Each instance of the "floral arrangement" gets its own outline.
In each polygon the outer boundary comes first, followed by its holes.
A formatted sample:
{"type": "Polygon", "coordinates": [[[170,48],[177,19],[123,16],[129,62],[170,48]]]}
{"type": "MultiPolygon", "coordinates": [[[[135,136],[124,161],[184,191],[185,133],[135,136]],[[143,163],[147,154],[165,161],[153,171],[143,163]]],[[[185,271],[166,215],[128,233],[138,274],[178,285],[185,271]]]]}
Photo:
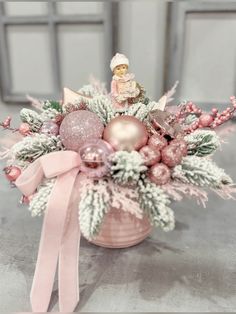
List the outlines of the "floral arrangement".
{"type": "Polygon", "coordinates": [[[233,95],[230,99],[231,105],[220,113],[215,107],[209,112],[204,112],[194,102],[184,101],[174,108],[168,105],[173,99],[177,83],[157,102],[147,97],[144,87],[135,81],[133,74],[128,73],[129,60],[123,55],[117,53],[110,62],[113,75],[110,95],[106,90],[103,84],[94,79],[76,92],[64,87],[63,101],[41,101],[28,97],[35,109],[23,108],[20,113],[21,123],[18,128],[12,127],[11,117],[7,117],[0,125],[4,129],[21,134],[21,139],[10,148],[3,150],[0,154],[0,158],[6,159],[5,175],[12,185],[18,187],[23,193],[21,202],[29,204],[29,210],[33,216],[45,215],[40,244],[40,248],[31,293],[31,301],[34,312],[47,311],[59,254],[59,282],[60,308],[62,312],[72,312],[79,300],[78,271],[79,230],[90,241],[97,238],[102,228],[104,220],[111,210],[122,211],[139,220],[147,219],[152,226],[160,227],[165,231],[173,230],[175,225],[174,213],[170,206],[172,200],[181,201],[186,196],[194,199],[205,206],[207,199],[207,192],[209,188],[225,199],[232,198],[236,190],[231,177],[212,160],[212,155],[220,146],[221,140],[215,129],[232,118],[236,109],[236,99],[233,95]]]}

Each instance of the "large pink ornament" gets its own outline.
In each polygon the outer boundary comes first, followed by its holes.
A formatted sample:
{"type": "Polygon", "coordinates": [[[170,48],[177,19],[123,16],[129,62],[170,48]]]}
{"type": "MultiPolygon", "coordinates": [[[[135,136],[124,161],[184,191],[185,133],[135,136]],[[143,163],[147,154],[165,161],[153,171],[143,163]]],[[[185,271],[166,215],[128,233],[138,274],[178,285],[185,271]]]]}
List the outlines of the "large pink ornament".
{"type": "Polygon", "coordinates": [[[149,166],[151,166],[159,162],[161,158],[161,154],[159,150],[157,150],[150,146],[145,146],[141,148],[139,152],[141,155],[144,161],[144,165],[149,166]]]}
{"type": "Polygon", "coordinates": [[[203,127],[210,127],[210,126],[212,123],[214,119],[211,114],[205,113],[203,114],[199,117],[199,124],[203,127]]]}
{"type": "Polygon", "coordinates": [[[43,122],[43,123],[41,127],[40,132],[42,134],[44,134],[50,136],[57,136],[59,133],[59,127],[57,123],[52,121],[47,121],[43,122]]]}
{"type": "Polygon", "coordinates": [[[151,167],[148,173],[149,180],[158,185],[163,185],[167,183],[170,179],[171,173],[170,175],[170,170],[166,165],[162,163],[159,163],[151,167]]]}
{"type": "Polygon", "coordinates": [[[132,116],[124,115],[115,118],[109,123],[105,129],[104,134],[104,140],[108,142],[117,151],[121,150],[130,151],[134,150],[138,150],[146,144],[148,139],[148,133],[144,124],[139,120],[132,116]]]}
{"type": "Polygon", "coordinates": [[[74,112],[69,113],[63,120],[61,124],[59,132],[62,142],[66,149],[76,151],[90,139],[97,139],[101,138],[103,133],[104,127],[101,121],[97,115],[92,112],[85,110],[79,110],[74,112]]]}
{"type": "Polygon", "coordinates": [[[108,157],[113,151],[112,147],[107,143],[105,141],[98,139],[100,140],[90,140],[80,148],[79,153],[82,162],[80,170],[83,172],[89,177],[99,178],[107,174],[109,170],[110,165],[108,161],[108,157]]]}
{"type": "Polygon", "coordinates": [[[183,155],[182,151],[178,148],[178,146],[173,145],[169,145],[163,149],[161,153],[162,155],[162,162],[169,167],[174,167],[179,164],[181,163],[183,155]]]}
{"type": "Polygon", "coordinates": [[[168,145],[167,140],[162,136],[158,134],[155,134],[151,136],[148,142],[148,145],[158,150],[161,150],[168,145]]]}
{"type": "Polygon", "coordinates": [[[171,147],[172,146],[174,145],[175,146],[179,149],[177,150],[180,150],[183,156],[186,156],[188,152],[188,147],[187,142],[183,139],[176,139],[170,142],[171,147]]]}

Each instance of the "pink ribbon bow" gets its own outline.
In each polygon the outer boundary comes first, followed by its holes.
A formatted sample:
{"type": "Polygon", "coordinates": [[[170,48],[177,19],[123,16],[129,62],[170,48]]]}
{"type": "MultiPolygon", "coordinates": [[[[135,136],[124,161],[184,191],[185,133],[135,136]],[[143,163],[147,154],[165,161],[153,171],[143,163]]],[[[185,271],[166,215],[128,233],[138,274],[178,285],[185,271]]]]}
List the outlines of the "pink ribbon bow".
{"type": "Polygon", "coordinates": [[[54,279],[58,263],[58,269],[59,307],[61,312],[73,312],[79,300],[79,283],[78,264],[79,254],[80,232],[79,223],[77,215],[77,211],[79,194],[78,190],[80,179],[78,175],[80,170],[81,161],[78,153],[71,151],[62,151],[50,153],[41,157],[32,163],[21,175],[16,181],[16,185],[22,192],[26,196],[32,195],[44,177],[49,178],[57,177],[55,184],[51,193],[45,214],[42,230],[38,255],[30,296],[32,308],[33,312],[47,312],[53,287],[54,279]]]}

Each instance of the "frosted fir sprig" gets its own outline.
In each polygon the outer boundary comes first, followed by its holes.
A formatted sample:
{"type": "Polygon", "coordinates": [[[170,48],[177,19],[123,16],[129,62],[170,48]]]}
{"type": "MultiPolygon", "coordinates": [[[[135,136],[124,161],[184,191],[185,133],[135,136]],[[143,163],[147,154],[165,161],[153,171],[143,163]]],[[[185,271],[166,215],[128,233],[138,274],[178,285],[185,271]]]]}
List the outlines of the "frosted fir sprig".
{"type": "Polygon", "coordinates": [[[144,121],[146,118],[149,112],[147,105],[146,105],[142,103],[136,103],[132,105],[131,105],[124,114],[127,115],[133,116],[140,120],[140,121],[144,121]]]}
{"type": "Polygon", "coordinates": [[[136,151],[129,152],[125,151],[118,151],[111,155],[109,159],[111,163],[110,172],[112,177],[115,182],[115,183],[124,185],[137,183],[140,178],[141,174],[145,172],[148,168],[143,164],[143,160],[140,154],[136,151]]]}
{"type": "Polygon", "coordinates": [[[220,145],[220,141],[219,137],[216,133],[216,132],[208,130],[198,130],[186,136],[185,139],[188,144],[188,155],[193,155],[201,157],[207,156],[212,154],[220,145]]]}
{"type": "Polygon", "coordinates": [[[182,159],[182,163],[174,168],[172,174],[172,178],[179,181],[184,183],[188,183],[199,186],[204,187],[209,187],[213,188],[220,189],[225,185],[228,185],[233,183],[232,179],[225,173],[224,169],[218,167],[213,161],[206,158],[195,156],[187,156],[182,159]]]}
{"type": "Polygon", "coordinates": [[[165,192],[155,184],[153,183],[143,175],[141,179],[138,181],[138,185],[139,201],[140,206],[149,219],[151,224],[157,227],[161,227],[165,231],[169,231],[173,230],[175,226],[175,222],[174,213],[168,206],[170,204],[170,200],[165,192]]]}
{"type": "Polygon", "coordinates": [[[22,121],[23,122],[28,124],[32,132],[38,132],[42,126],[43,120],[39,114],[33,110],[25,108],[23,108],[20,112],[20,117],[22,121]]]}
{"type": "Polygon", "coordinates": [[[94,182],[91,180],[83,183],[83,187],[81,189],[80,199],[79,206],[79,219],[81,231],[86,238],[91,240],[93,238],[99,233],[100,229],[103,219],[110,208],[110,195],[107,188],[107,181],[101,179],[98,181],[94,182]]]}
{"type": "Polygon", "coordinates": [[[39,216],[40,216],[45,213],[48,203],[51,192],[54,186],[55,182],[56,179],[44,179],[44,181],[40,185],[37,190],[37,191],[30,202],[29,207],[30,208],[28,208],[31,213],[32,217],[39,216]]]}
{"type": "Polygon", "coordinates": [[[99,94],[92,84],[87,84],[89,85],[85,85],[77,91],[79,93],[87,97],[91,97],[98,96],[99,94]]]}
{"type": "Polygon", "coordinates": [[[15,144],[11,149],[12,154],[14,155],[16,160],[26,161],[30,161],[31,162],[44,155],[54,151],[59,151],[64,149],[61,141],[59,136],[52,136],[48,137],[47,135],[41,134],[36,134],[33,136],[28,136],[24,138],[23,139],[23,140],[15,144]]]}
{"type": "Polygon", "coordinates": [[[102,96],[96,96],[92,99],[90,99],[87,103],[87,108],[91,111],[98,115],[99,119],[100,118],[104,125],[107,125],[115,116],[115,111],[113,108],[111,100],[108,96],[100,95],[102,96]]]}

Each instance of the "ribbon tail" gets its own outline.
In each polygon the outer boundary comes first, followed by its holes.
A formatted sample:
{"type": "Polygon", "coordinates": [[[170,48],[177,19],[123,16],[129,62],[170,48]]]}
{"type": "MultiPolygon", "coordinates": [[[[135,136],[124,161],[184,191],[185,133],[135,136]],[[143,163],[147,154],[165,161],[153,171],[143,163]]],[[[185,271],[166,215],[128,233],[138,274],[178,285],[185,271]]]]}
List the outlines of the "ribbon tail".
{"type": "Polygon", "coordinates": [[[65,233],[62,241],[60,254],[59,257],[59,267],[58,271],[59,279],[59,306],[60,312],[73,312],[75,309],[79,301],[79,270],[78,272],[79,259],[80,231],[78,217],[78,197],[79,193],[78,184],[78,179],[75,185],[74,192],[71,201],[71,209],[69,212],[69,220],[66,226],[65,233]]]}
{"type": "Polygon", "coordinates": [[[67,212],[74,184],[79,169],[75,169],[68,173],[64,174],[58,177],[51,193],[47,209],[45,215],[41,236],[38,256],[36,266],[30,297],[33,312],[47,312],[51,296],[57,266],[58,258],[64,230],[67,212]],[[67,190],[66,194],[61,192],[67,190]]]}

